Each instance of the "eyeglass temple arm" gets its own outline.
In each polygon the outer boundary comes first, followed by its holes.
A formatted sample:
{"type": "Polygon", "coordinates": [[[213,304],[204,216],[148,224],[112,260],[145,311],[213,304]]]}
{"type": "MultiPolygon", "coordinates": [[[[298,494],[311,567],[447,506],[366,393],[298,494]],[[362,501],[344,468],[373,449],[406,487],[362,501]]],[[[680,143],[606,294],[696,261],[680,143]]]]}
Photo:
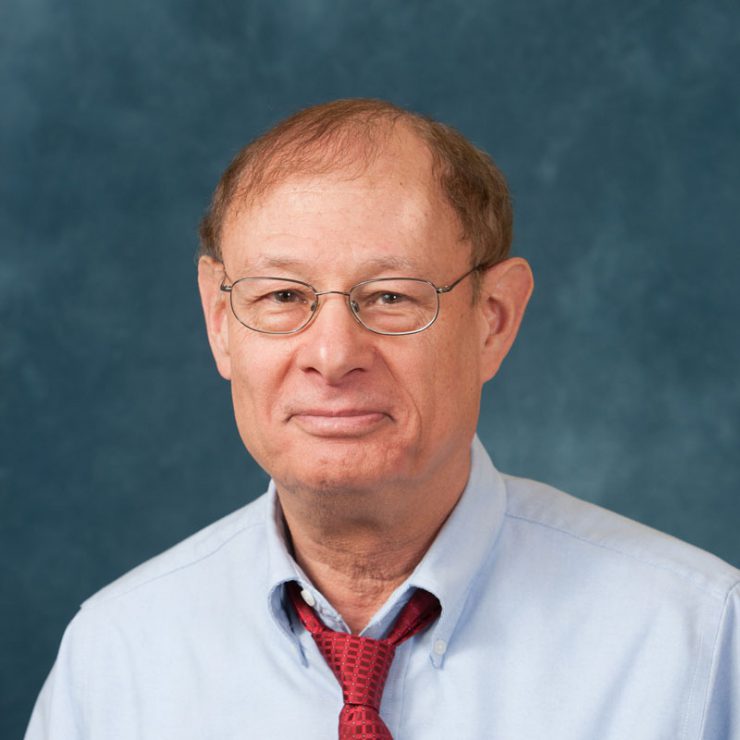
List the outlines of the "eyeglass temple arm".
{"type": "Polygon", "coordinates": [[[479,270],[484,266],[479,264],[475,266],[461,276],[449,285],[440,287],[435,287],[436,293],[441,294],[448,293],[467,277],[474,272],[479,270]]]}

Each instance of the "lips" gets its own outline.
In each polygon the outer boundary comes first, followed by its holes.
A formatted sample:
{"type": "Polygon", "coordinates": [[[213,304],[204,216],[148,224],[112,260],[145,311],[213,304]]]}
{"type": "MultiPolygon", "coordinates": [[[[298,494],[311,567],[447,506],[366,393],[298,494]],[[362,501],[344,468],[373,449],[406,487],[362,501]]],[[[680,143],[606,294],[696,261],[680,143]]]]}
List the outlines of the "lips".
{"type": "Polygon", "coordinates": [[[314,436],[331,437],[353,437],[362,436],[369,433],[390,420],[390,416],[385,412],[372,408],[308,408],[291,411],[287,418],[288,422],[292,422],[305,432],[314,436]]]}
{"type": "Polygon", "coordinates": [[[291,410],[288,417],[297,415],[316,416],[332,418],[340,418],[358,416],[383,412],[373,408],[350,408],[334,409],[318,407],[319,408],[310,408],[291,410]]]}

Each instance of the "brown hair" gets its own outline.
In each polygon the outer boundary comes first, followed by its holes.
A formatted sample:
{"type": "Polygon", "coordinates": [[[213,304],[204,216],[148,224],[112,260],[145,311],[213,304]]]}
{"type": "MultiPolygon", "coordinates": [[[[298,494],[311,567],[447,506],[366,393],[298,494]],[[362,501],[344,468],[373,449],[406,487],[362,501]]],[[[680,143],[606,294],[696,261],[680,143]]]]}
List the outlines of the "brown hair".
{"type": "Polygon", "coordinates": [[[319,105],[301,111],[284,120],[249,144],[239,152],[223,174],[214,193],[211,204],[200,225],[200,255],[221,259],[220,239],[225,220],[235,203],[249,204],[273,185],[295,174],[322,174],[355,164],[366,166],[376,155],[396,123],[406,124],[428,148],[432,156],[434,174],[442,191],[457,215],[462,227],[462,238],[471,243],[473,264],[489,266],[507,258],[510,249],[512,234],[512,208],[505,178],[486,153],[477,148],[455,129],[418,114],[407,111],[385,101],[370,99],[345,99],[319,105]]]}

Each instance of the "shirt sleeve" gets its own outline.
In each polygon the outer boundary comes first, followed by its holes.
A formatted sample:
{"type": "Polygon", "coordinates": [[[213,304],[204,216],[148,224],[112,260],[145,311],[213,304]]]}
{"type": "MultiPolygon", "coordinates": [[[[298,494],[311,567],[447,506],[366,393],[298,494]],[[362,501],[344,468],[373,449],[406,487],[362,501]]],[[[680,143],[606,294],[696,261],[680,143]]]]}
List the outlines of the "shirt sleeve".
{"type": "Polygon", "coordinates": [[[728,596],[718,634],[715,648],[711,683],[706,706],[704,728],[700,740],[740,740],[740,584],[736,584],[728,596]]]}
{"type": "Polygon", "coordinates": [[[25,740],[82,740],[87,737],[83,730],[81,714],[80,697],[84,696],[83,685],[82,657],[75,646],[75,619],[65,631],[55,663],[43,686],[35,705],[25,736],[25,740]]]}

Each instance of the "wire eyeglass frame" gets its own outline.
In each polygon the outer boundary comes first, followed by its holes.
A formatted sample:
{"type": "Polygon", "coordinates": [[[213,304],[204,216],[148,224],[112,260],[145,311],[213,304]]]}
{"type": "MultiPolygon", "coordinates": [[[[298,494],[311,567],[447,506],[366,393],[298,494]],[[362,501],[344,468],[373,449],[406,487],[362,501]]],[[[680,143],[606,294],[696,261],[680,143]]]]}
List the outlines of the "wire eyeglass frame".
{"type": "Polygon", "coordinates": [[[417,334],[431,327],[438,318],[440,311],[440,300],[439,296],[450,292],[468,276],[484,268],[484,264],[478,264],[447,285],[439,286],[428,280],[420,278],[398,277],[375,278],[363,281],[351,287],[349,291],[330,290],[318,291],[308,283],[298,280],[274,276],[247,276],[228,283],[226,274],[220,285],[220,290],[229,294],[229,302],[233,314],[242,325],[255,332],[272,335],[290,335],[302,331],[312,323],[319,311],[321,296],[334,294],[345,296],[347,306],[355,320],[365,329],[374,333],[387,336],[397,336],[417,334]],[[360,316],[358,304],[352,300],[352,293],[369,284],[391,281],[406,281],[426,284],[434,289],[436,300],[434,315],[423,326],[411,330],[397,331],[383,331],[367,325],[360,316]],[[245,281],[259,280],[272,280],[299,285],[313,293],[314,299],[310,306],[310,311],[305,321],[295,328],[285,331],[275,331],[257,328],[246,323],[238,314],[234,306],[234,287],[245,281]]]}

